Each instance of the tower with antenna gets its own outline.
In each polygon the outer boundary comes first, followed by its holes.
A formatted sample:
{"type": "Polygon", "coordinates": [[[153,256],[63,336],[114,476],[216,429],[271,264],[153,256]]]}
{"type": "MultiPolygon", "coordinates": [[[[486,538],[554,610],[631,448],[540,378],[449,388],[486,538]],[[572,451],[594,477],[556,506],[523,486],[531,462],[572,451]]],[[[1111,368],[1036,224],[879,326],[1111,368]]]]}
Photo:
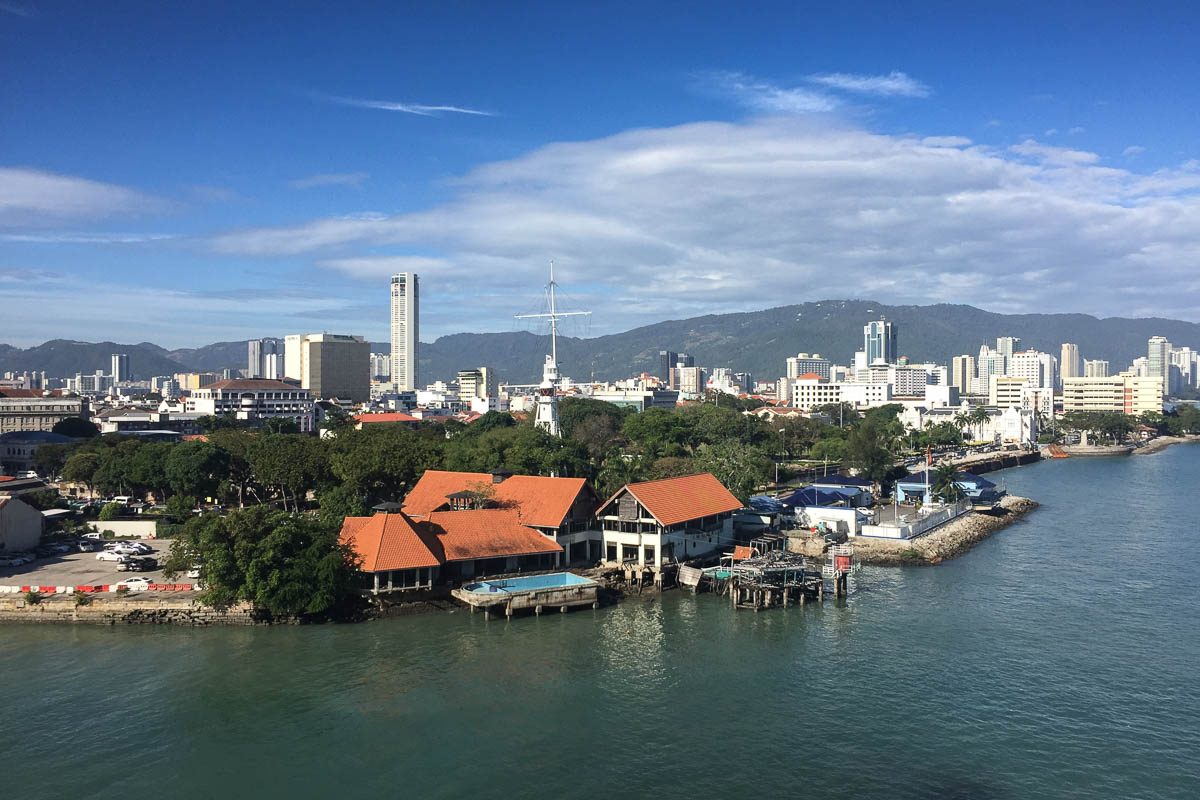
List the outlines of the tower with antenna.
{"type": "Polygon", "coordinates": [[[590,311],[560,312],[556,306],[556,283],[554,279],[554,263],[550,261],[550,279],[547,287],[548,313],[516,315],[516,319],[548,318],[550,323],[551,353],[546,356],[543,366],[543,379],[538,389],[535,426],[554,436],[561,435],[558,421],[557,400],[557,386],[559,379],[557,356],[557,321],[563,317],[589,315],[590,311]]]}

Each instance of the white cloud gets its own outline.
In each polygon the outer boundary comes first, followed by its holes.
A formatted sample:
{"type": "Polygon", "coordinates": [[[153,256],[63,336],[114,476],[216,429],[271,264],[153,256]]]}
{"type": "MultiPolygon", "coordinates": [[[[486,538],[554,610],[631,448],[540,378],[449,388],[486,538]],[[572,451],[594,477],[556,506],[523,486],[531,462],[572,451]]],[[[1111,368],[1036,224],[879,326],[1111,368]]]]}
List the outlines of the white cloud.
{"type": "Polygon", "coordinates": [[[1047,137],[1056,135],[1058,132],[1058,130],[1054,128],[1050,128],[1045,131],[1044,134],[1047,137]]]}
{"type": "Polygon", "coordinates": [[[421,116],[440,116],[445,113],[451,113],[480,116],[495,116],[492,112],[451,105],[432,105],[332,96],[325,98],[332,102],[355,107],[380,110],[401,112],[421,116]]]}
{"type": "Polygon", "coordinates": [[[1068,129],[1068,134],[1075,135],[1081,134],[1085,132],[1085,128],[1080,126],[1075,126],[1068,129]]]}
{"type": "Polygon", "coordinates": [[[179,238],[173,234],[83,232],[64,232],[44,234],[0,234],[0,241],[42,244],[136,244],[159,241],[164,241],[179,238]]]}
{"type": "Polygon", "coordinates": [[[1145,147],[1137,145],[1132,145],[1127,147],[1122,151],[1122,155],[1126,157],[1130,157],[1138,155],[1145,151],[1145,147]]]}
{"type": "Polygon", "coordinates": [[[810,76],[809,80],[816,84],[845,91],[881,96],[928,97],[932,90],[925,84],[900,71],[893,71],[886,75],[865,75],[841,73],[834,73],[810,76]]]}
{"type": "Polygon", "coordinates": [[[15,167],[0,167],[0,226],[56,224],[66,220],[88,220],[141,214],[161,209],[166,205],[163,201],[129,188],[72,176],[62,175],[34,169],[15,167]]]}
{"type": "Polygon", "coordinates": [[[825,94],[802,88],[787,88],[738,72],[710,72],[699,75],[700,87],[755,111],[776,114],[800,114],[831,111],[839,105],[837,100],[825,94]]]}
{"type": "Polygon", "coordinates": [[[1097,154],[1027,141],[1006,150],[974,146],[960,137],[886,136],[807,117],[783,117],[738,123],[701,123],[626,132],[599,140],[549,145],[512,160],[483,165],[451,184],[452,200],[416,213],[325,218],[292,227],[250,229],[224,234],[212,243],[220,252],[258,256],[310,254],[319,265],[371,282],[410,267],[421,273],[424,289],[454,302],[444,330],[423,326],[432,335],[466,329],[504,329],[504,308],[522,309],[544,281],[545,260],[554,258],[561,282],[595,312],[597,333],[659,320],[835,297],[873,296],[882,302],[923,303],[936,299],[1013,309],[1129,314],[1121,295],[1127,285],[1157,286],[1160,315],[1196,318],[1199,297],[1173,279],[1191,274],[1200,251],[1200,171],[1179,168],[1146,175],[1100,165],[1097,154]]]}
{"type": "Polygon", "coordinates": [[[287,184],[293,189],[304,189],[328,186],[359,186],[368,179],[369,175],[365,172],[354,172],[352,173],[331,173],[317,174],[301,179],[291,181],[287,184]]]}

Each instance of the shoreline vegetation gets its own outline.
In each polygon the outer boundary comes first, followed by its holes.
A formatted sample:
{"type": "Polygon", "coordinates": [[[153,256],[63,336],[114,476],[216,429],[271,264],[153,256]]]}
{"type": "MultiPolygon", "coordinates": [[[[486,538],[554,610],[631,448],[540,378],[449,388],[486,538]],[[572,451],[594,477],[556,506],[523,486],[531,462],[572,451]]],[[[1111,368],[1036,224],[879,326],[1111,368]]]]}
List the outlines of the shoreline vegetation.
{"type": "Polygon", "coordinates": [[[1134,455],[1147,455],[1159,452],[1173,445],[1180,444],[1192,444],[1200,442],[1200,435],[1183,435],[1179,436],[1167,435],[1155,437],[1133,451],[1134,455]]]}

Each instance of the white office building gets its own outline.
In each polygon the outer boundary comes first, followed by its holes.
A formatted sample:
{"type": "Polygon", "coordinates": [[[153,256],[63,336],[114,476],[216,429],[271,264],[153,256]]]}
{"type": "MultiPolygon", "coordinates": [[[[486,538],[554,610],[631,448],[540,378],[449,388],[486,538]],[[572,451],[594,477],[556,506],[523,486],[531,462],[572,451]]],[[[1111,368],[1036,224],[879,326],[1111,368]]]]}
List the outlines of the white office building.
{"type": "Polygon", "coordinates": [[[111,380],[113,384],[130,380],[129,359],[128,354],[111,354],[111,380]]]}
{"type": "Polygon", "coordinates": [[[1014,353],[1008,361],[1008,367],[1005,374],[1010,377],[1026,379],[1033,388],[1054,388],[1058,385],[1057,360],[1053,355],[1034,350],[1027,350],[1014,353]]]}

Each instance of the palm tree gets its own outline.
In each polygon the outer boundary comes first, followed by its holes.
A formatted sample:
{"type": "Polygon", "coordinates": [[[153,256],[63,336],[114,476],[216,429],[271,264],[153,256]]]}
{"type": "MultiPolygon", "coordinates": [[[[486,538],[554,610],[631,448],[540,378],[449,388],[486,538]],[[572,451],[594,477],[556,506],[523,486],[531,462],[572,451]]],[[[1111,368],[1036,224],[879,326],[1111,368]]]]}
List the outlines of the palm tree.
{"type": "Polygon", "coordinates": [[[972,423],[970,411],[961,411],[953,417],[953,424],[959,429],[960,433],[964,430],[971,426],[972,423]]]}
{"type": "Polygon", "coordinates": [[[977,406],[970,412],[969,419],[977,428],[977,439],[982,439],[982,426],[991,420],[991,414],[982,406],[977,406]]]}
{"type": "Polygon", "coordinates": [[[946,503],[952,503],[963,497],[963,492],[956,482],[956,471],[954,465],[949,462],[938,466],[933,470],[931,489],[933,495],[946,503]]]}

